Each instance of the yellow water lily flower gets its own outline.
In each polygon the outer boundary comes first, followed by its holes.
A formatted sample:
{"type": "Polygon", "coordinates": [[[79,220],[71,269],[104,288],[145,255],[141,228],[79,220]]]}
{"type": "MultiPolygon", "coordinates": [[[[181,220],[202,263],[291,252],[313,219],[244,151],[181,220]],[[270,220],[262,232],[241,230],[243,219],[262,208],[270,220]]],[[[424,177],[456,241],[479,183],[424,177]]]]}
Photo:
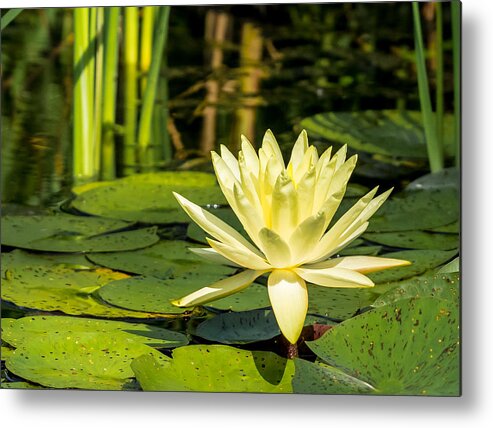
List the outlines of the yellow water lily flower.
{"type": "Polygon", "coordinates": [[[362,256],[332,257],[362,234],[368,226],[368,220],[386,200],[392,189],[376,197],[377,188],[373,189],[352,206],[331,228],[327,229],[345,193],[348,181],[357,161],[356,155],[346,160],[346,146],[331,157],[331,147],[319,157],[316,147],[309,145],[306,131],[302,131],[293,147],[289,164],[285,165],[279,146],[272,132],[268,130],[265,134],[262,145],[257,154],[250,142],[243,135],[238,160],[225,146],[221,146],[221,156],[212,151],[212,161],[220,187],[232,209],[242,224],[251,241],[223,221],[175,192],[175,197],[186,212],[211,238],[207,238],[210,248],[190,248],[194,252],[211,261],[246,269],[238,273],[172,302],[177,306],[186,307],[201,305],[243,290],[260,276],[269,273],[267,289],[273,311],[282,333],[290,343],[296,344],[303,327],[308,307],[307,282],[326,287],[371,287],[375,284],[364,274],[392,267],[407,265],[407,261],[386,258],[362,256]]]}

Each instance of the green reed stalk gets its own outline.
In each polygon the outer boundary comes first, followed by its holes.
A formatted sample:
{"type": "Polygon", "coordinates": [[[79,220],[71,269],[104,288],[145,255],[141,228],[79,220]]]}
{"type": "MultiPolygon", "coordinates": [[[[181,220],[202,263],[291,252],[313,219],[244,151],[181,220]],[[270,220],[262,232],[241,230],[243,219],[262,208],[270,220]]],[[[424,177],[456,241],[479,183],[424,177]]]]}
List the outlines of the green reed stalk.
{"type": "Polygon", "coordinates": [[[124,32],[124,60],[125,80],[124,105],[125,103],[124,114],[125,127],[124,136],[124,175],[134,172],[136,164],[136,148],[135,143],[137,124],[137,86],[138,44],[139,26],[138,7],[126,7],[124,10],[125,23],[124,32]]]}
{"type": "Polygon", "coordinates": [[[442,152],[444,147],[443,135],[444,131],[443,127],[444,117],[444,68],[443,45],[443,11],[441,2],[435,3],[436,11],[436,85],[436,126],[438,143],[442,152]]]}
{"type": "Polygon", "coordinates": [[[437,138],[436,125],[434,121],[430,97],[426,67],[425,51],[423,41],[419,8],[419,2],[413,2],[412,6],[413,10],[414,32],[415,39],[416,59],[417,74],[419,95],[425,135],[431,172],[437,172],[443,169],[443,155],[437,138]]]}
{"type": "Polygon", "coordinates": [[[143,162],[147,165],[152,158],[149,148],[151,139],[151,129],[154,103],[155,101],[160,68],[168,33],[168,27],[170,6],[164,6],[159,9],[157,17],[155,38],[153,46],[153,54],[146,87],[143,98],[141,110],[141,114],[139,126],[138,139],[140,158],[141,163],[143,162]]]}
{"type": "Polygon", "coordinates": [[[461,57],[461,5],[459,1],[455,0],[451,3],[452,34],[453,50],[453,77],[454,99],[454,114],[455,132],[454,136],[455,142],[455,161],[456,167],[460,165],[461,126],[461,57]]]}
{"type": "Polygon", "coordinates": [[[140,64],[141,86],[141,94],[144,94],[147,81],[147,76],[151,64],[153,43],[154,24],[155,12],[156,7],[152,6],[142,7],[142,20],[140,40],[140,64]]]}
{"type": "Polygon", "coordinates": [[[2,14],[0,22],[0,31],[3,31],[10,23],[12,21],[25,9],[11,9],[4,14],[2,14]]]}
{"type": "Polygon", "coordinates": [[[94,148],[93,157],[95,166],[99,175],[101,171],[102,139],[102,110],[103,88],[104,45],[103,41],[104,19],[104,7],[93,8],[96,22],[95,49],[95,64],[94,83],[95,87],[94,91],[94,117],[93,142],[94,148]]]}
{"type": "Polygon", "coordinates": [[[106,180],[112,179],[116,176],[115,153],[115,130],[116,108],[117,81],[118,69],[118,35],[120,12],[120,7],[110,7],[104,9],[105,18],[104,35],[104,52],[103,79],[102,122],[102,178],[106,180]]]}
{"type": "Polygon", "coordinates": [[[93,117],[93,112],[91,76],[89,65],[88,56],[90,41],[89,26],[89,8],[76,8],[74,11],[74,100],[73,153],[73,175],[76,182],[80,182],[92,179],[94,175],[94,168],[91,155],[92,151],[91,136],[93,117]]]}

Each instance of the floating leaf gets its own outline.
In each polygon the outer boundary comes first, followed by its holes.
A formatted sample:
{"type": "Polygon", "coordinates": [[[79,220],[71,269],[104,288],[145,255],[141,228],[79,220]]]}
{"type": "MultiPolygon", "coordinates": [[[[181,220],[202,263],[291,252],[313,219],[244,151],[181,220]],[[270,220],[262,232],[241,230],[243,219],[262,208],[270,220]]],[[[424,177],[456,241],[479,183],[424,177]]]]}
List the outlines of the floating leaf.
{"type": "Polygon", "coordinates": [[[341,256],[348,256],[361,255],[374,256],[378,255],[382,248],[382,246],[378,245],[361,245],[354,247],[347,247],[338,253],[341,256]]]}
{"type": "Polygon", "coordinates": [[[103,217],[114,218],[124,220],[156,224],[161,224],[179,222],[189,222],[190,220],[186,213],[181,209],[172,192],[176,192],[202,206],[227,204],[219,186],[199,186],[191,187],[180,185],[157,184],[152,182],[125,181],[94,188],[78,195],[72,203],[73,207],[82,212],[103,217]]]}
{"type": "Polygon", "coordinates": [[[445,300],[429,298],[408,299],[364,313],[331,329],[319,339],[307,344],[312,351],[325,362],[340,369],[348,374],[372,385],[378,394],[401,395],[424,395],[457,396],[460,390],[459,361],[459,327],[457,306],[445,300]]]}
{"type": "Polygon", "coordinates": [[[92,294],[99,287],[109,282],[127,277],[127,275],[102,268],[87,270],[81,270],[68,267],[60,267],[40,258],[39,264],[25,267],[15,267],[11,268],[7,265],[1,266],[4,270],[1,291],[2,299],[13,303],[18,306],[46,311],[59,311],[71,315],[88,315],[113,318],[151,318],[156,316],[148,313],[135,312],[109,306],[92,294]]]}
{"type": "MultiPolygon", "coordinates": [[[[267,340],[279,335],[280,330],[272,310],[259,309],[248,311],[223,313],[215,316],[203,322],[198,326],[193,334],[207,340],[227,344],[243,344],[267,340]]],[[[314,323],[322,323],[325,325],[333,325],[334,323],[320,317],[314,317],[309,314],[305,320],[305,325],[310,325],[314,323]]]]}
{"type": "Polygon", "coordinates": [[[433,228],[427,229],[432,232],[445,233],[449,233],[456,234],[460,232],[460,221],[456,221],[454,222],[444,226],[440,226],[435,228],[433,228]]]}
{"type": "MultiPolygon", "coordinates": [[[[413,111],[382,110],[380,111],[337,112],[323,113],[301,120],[301,127],[314,134],[336,143],[346,144],[353,149],[374,154],[385,155],[391,157],[418,158],[427,159],[427,150],[420,112],[413,111]]],[[[444,133],[445,150],[448,155],[453,155],[453,144],[454,128],[452,115],[444,115],[444,133]]]]}
{"type": "Polygon", "coordinates": [[[368,276],[376,283],[381,283],[392,282],[418,275],[432,268],[434,268],[450,260],[457,252],[457,250],[444,251],[440,250],[407,250],[395,252],[387,253],[381,256],[399,259],[410,261],[411,265],[389,269],[368,274],[368,276]]]}
{"type": "Polygon", "coordinates": [[[458,169],[454,167],[455,168],[447,168],[442,170],[438,172],[427,174],[413,181],[406,187],[406,191],[414,191],[449,188],[453,189],[458,190],[460,183],[460,174],[458,169]]]}
{"type": "Polygon", "coordinates": [[[401,232],[381,232],[365,233],[364,238],[370,241],[387,246],[400,248],[419,249],[429,249],[448,250],[458,248],[459,244],[459,239],[458,235],[452,234],[445,234],[420,231],[403,231],[401,232]]]}
{"type": "Polygon", "coordinates": [[[9,275],[4,271],[9,270],[11,271],[16,268],[22,268],[42,265],[46,266],[48,265],[68,268],[72,268],[75,270],[87,270],[94,269],[95,265],[88,260],[83,254],[61,253],[34,253],[18,249],[2,254],[1,255],[2,274],[4,277],[9,275]]]}
{"type": "Polygon", "coordinates": [[[286,393],[292,392],[291,382],[294,372],[294,363],[273,353],[260,351],[246,351],[223,345],[191,345],[173,350],[172,361],[161,363],[156,361],[150,356],[141,357],[132,363],[132,367],[143,390],[148,391],[188,391],[233,392],[286,393]]]}
{"type": "Polygon", "coordinates": [[[314,363],[298,358],[294,360],[295,364],[295,373],[292,383],[294,393],[311,394],[357,394],[372,393],[374,390],[372,386],[356,378],[349,375],[338,369],[319,362],[314,363]]]}
{"type": "Polygon", "coordinates": [[[459,285],[460,277],[458,273],[434,273],[432,274],[427,274],[395,283],[393,287],[388,291],[376,299],[372,306],[378,307],[393,303],[399,300],[410,298],[427,297],[434,297],[446,300],[458,304],[460,294],[459,285]]]}
{"type": "Polygon", "coordinates": [[[24,346],[17,348],[6,363],[8,370],[20,377],[47,387],[60,388],[73,388],[97,390],[121,390],[131,383],[133,375],[130,365],[134,359],[143,355],[151,355],[154,359],[165,360],[164,356],[152,348],[136,341],[129,335],[114,331],[110,334],[94,332],[76,332],[72,334],[60,333],[54,333],[32,339],[24,346]]]}
{"type": "Polygon", "coordinates": [[[450,224],[458,219],[459,215],[459,211],[458,194],[456,190],[451,188],[444,188],[442,189],[436,189],[402,192],[397,196],[387,201],[371,219],[367,232],[385,232],[409,230],[426,230],[450,224]]]}
{"type": "MultiPolygon", "coordinates": [[[[99,296],[105,301],[112,305],[132,310],[166,314],[181,314],[190,311],[190,308],[181,308],[173,305],[169,302],[215,282],[220,278],[216,275],[203,272],[196,276],[163,279],[141,276],[111,282],[98,290],[99,296]]],[[[252,309],[269,306],[267,292],[264,286],[257,284],[253,284],[245,290],[237,294],[237,300],[228,297],[208,303],[207,306],[221,309],[244,310],[244,308],[252,309]]]]}
{"type": "Polygon", "coordinates": [[[137,274],[162,278],[167,278],[171,276],[181,276],[189,274],[196,276],[200,276],[203,274],[217,275],[219,277],[233,273],[234,269],[225,266],[208,263],[202,258],[192,253],[189,248],[198,246],[189,242],[177,240],[162,240],[152,246],[139,250],[124,252],[91,254],[87,256],[91,261],[100,265],[113,269],[137,274]]]}
{"type": "Polygon", "coordinates": [[[459,272],[460,270],[460,259],[458,256],[447,264],[442,267],[438,270],[438,273],[450,273],[459,272]]]}
{"type": "Polygon", "coordinates": [[[5,245],[34,250],[57,252],[82,252],[121,251],[142,248],[153,244],[159,240],[156,234],[156,228],[150,228],[122,231],[121,229],[128,227],[129,223],[115,220],[59,214],[61,215],[33,216],[8,216],[2,217],[2,232],[1,243],[5,245]]]}
{"type": "Polygon", "coordinates": [[[7,320],[2,319],[2,339],[15,347],[23,347],[28,346],[29,342],[39,337],[62,333],[68,335],[93,332],[98,333],[112,334],[115,332],[123,335],[127,334],[133,341],[141,343],[157,348],[170,348],[187,345],[188,341],[185,335],[162,328],[140,323],[131,323],[120,321],[113,321],[83,318],[60,316],[34,316],[32,317],[26,317],[15,320],[7,320]]]}

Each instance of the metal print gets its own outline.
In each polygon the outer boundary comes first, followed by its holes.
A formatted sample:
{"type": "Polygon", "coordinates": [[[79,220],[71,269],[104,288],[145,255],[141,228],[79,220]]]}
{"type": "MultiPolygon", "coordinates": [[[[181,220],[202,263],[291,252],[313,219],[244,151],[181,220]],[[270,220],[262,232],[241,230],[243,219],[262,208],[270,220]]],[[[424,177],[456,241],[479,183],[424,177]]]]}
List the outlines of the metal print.
{"type": "Polygon", "coordinates": [[[460,2],[441,2],[276,4],[266,5],[99,7],[1,10],[2,105],[1,334],[1,388],[391,395],[460,396],[460,2]]]}

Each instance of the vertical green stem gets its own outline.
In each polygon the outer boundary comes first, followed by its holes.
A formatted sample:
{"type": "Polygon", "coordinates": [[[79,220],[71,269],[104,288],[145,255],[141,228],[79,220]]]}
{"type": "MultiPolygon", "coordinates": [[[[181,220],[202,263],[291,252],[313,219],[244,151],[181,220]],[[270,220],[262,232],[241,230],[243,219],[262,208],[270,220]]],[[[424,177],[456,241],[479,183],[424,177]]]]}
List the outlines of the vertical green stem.
{"type": "Polygon", "coordinates": [[[101,158],[102,150],[101,146],[102,138],[102,106],[103,84],[103,68],[104,48],[103,39],[104,17],[104,7],[93,8],[96,22],[95,49],[95,66],[94,83],[95,87],[94,98],[93,147],[93,161],[98,175],[100,174],[101,168],[101,158]]]}
{"type": "Polygon", "coordinates": [[[439,2],[435,3],[436,11],[436,126],[438,143],[442,152],[444,147],[443,134],[444,101],[444,70],[443,47],[443,14],[442,3],[439,2]]]}
{"type": "Polygon", "coordinates": [[[418,2],[413,2],[412,6],[413,10],[414,30],[415,39],[416,61],[419,94],[425,135],[431,172],[437,172],[443,169],[443,155],[438,142],[436,128],[433,116],[430,97],[426,67],[425,52],[422,35],[420,15],[418,2]]]}
{"type": "Polygon", "coordinates": [[[138,140],[140,160],[148,165],[153,157],[149,150],[150,146],[151,128],[153,111],[161,62],[163,55],[168,33],[168,26],[170,6],[164,6],[159,9],[157,18],[155,39],[153,47],[153,54],[145,92],[143,97],[139,127],[138,140]]]}
{"type": "Polygon", "coordinates": [[[125,127],[124,138],[124,176],[134,172],[136,164],[136,149],[135,142],[137,123],[137,79],[139,19],[137,7],[127,7],[124,9],[125,17],[124,40],[125,83],[125,94],[124,101],[125,105],[124,112],[125,127]]]}
{"type": "Polygon", "coordinates": [[[92,147],[91,136],[93,115],[92,106],[92,87],[89,59],[90,54],[89,50],[90,38],[89,8],[76,8],[74,11],[74,103],[73,136],[73,174],[75,183],[91,180],[94,174],[91,155],[92,151],[92,147]]]}
{"type": "Polygon", "coordinates": [[[154,29],[154,16],[156,7],[152,6],[147,6],[142,8],[142,21],[140,43],[140,60],[141,90],[141,94],[144,94],[147,81],[147,76],[151,64],[153,47],[152,45],[154,29]]]}
{"type": "Polygon", "coordinates": [[[118,30],[120,14],[120,7],[110,7],[104,9],[105,17],[104,50],[103,98],[102,115],[102,175],[105,180],[113,179],[116,175],[115,170],[115,135],[114,131],[116,111],[116,105],[118,62],[118,30]]]}
{"type": "Polygon", "coordinates": [[[460,73],[461,63],[461,7],[460,1],[454,0],[451,3],[452,36],[453,48],[453,77],[454,99],[455,145],[455,162],[456,166],[460,166],[461,124],[461,77],[460,73]]]}

